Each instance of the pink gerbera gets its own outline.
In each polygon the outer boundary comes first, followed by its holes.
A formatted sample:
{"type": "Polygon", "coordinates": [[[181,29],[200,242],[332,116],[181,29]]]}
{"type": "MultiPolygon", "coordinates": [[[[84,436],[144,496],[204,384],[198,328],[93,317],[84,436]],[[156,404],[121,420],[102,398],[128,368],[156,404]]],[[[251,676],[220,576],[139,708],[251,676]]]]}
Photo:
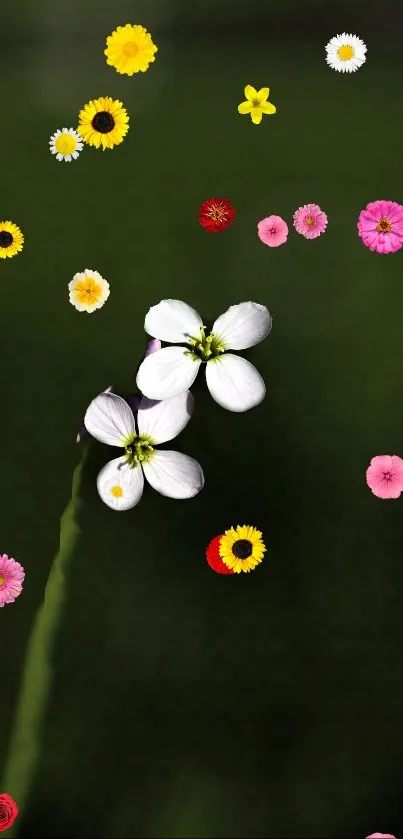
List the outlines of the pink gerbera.
{"type": "Polygon", "coordinates": [[[282,218],[276,215],[272,215],[261,220],[258,224],[258,235],[261,241],[269,247],[277,247],[286,242],[288,235],[288,226],[282,218]]]}
{"type": "Polygon", "coordinates": [[[300,207],[294,214],[293,219],[294,226],[297,232],[308,239],[313,239],[321,235],[326,229],[328,221],[327,216],[318,205],[310,203],[300,207]]]}
{"type": "Polygon", "coordinates": [[[403,460],[398,456],[383,455],[373,457],[366,472],[366,481],[373,494],[380,498],[385,499],[398,498],[403,490],[403,460]]]}
{"type": "Polygon", "coordinates": [[[382,254],[386,254],[393,253],[401,249],[403,242],[403,206],[393,201],[379,200],[367,204],[366,208],[360,212],[357,226],[359,235],[364,244],[372,251],[382,254]]]}
{"type": "Polygon", "coordinates": [[[21,564],[4,554],[0,556],[0,608],[6,604],[14,602],[17,597],[21,594],[25,573],[21,564]]]}
{"type": "Polygon", "coordinates": [[[395,839],[397,838],[393,835],[388,833],[382,833],[376,832],[366,837],[366,839],[395,839]]]}

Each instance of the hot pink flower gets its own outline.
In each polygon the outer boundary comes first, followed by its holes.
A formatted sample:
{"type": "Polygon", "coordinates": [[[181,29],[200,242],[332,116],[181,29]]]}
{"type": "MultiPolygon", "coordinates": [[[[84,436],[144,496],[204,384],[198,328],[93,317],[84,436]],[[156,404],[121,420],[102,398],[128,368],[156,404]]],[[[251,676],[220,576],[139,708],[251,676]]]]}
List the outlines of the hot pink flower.
{"type": "Polygon", "coordinates": [[[395,835],[376,832],[364,838],[367,839],[396,839],[395,835]]]}
{"type": "Polygon", "coordinates": [[[288,226],[282,218],[276,215],[272,215],[258,222],[258,235],[261,241],[270,247],[276,247],[286,242],[288,235],[288,226]]]}
{"type": "Polygon", "coordinates": [[[6,604],[14,602],[17,597],[21,594],[23,581],[25,576],[24,568],[19,563],[5,554],[0,556],[0,608],[6,604]]]}
{"type": "Polygon", "coordinates": [[[380,498],[385,499],[398,498],[403,490],[403,461],[399,456],[382,455],[373,457],[366,472],[366,481],[373,494],[380,498]]]}
{"type": "Polygon", "coordinates": [[[308,239],[313,239],[321,235],[326,229],[328,221],[327,216],[318,205],[310,203],[302,206],[294,213],[293,220],[296,231],[308,239]]]}
{"type": "Polygon", "coordinates": [[[403,206],[392,201],[381,200],[367,204],[366,208],[360,212],[357,226],[359,235],[364,244],[372,251],[382,254],[387,254],[395,252],[402,248],[403,242],[403,206]]]}

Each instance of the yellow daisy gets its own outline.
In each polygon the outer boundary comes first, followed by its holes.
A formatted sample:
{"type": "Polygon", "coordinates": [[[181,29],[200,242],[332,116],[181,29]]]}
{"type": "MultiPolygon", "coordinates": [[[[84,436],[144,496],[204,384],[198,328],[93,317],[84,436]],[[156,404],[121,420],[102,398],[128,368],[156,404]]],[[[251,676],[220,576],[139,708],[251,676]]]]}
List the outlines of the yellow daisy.
{"type": "Polygon", "coordinates": [[[245,525],[227,530],[221,538],[219,548],[219,553],[221,558],[225,565],[235,573],[248,572],[253,569],[262,561],[266,548],[262,539],[262,532],[251,526],[245,525]]]}
{"type": "Polygon", "coordinates": [[[155,61],[155,54],[158,50],[152,40],[151,36],[143,26],[127,24],[123,27],[119,26],[106,38],[107,47],[104,52],[107,58],[107,64],[115,68],[118,73],[131,76],[135,73],[142,72],[146,72],[150,64],[155,61]]]}
{"type": "Polygon", "coordinates": [[[260,124],[263,114],[276,114],[276,107],[271,103],[267,101],[270,91],[270,89],[266,87],[262,88],[258,91],[251,85],[247,85],[244,90],[246,101],[242,102],[238,107],[238,112],[241,114],[250,114],[253,124],[260,124]]]}
{"type": "Polygon", "coordinates": [[[79,111],[79,120],[78,131],[86,143],[97,148],[110,149],[122,142],[128,131],[128,127],[129,118],[126,110],[121,102],[108,97],[101,97],[86,104],[83,109],[79,111]]]}
{"type": "Polygon", "coordinates": [[[101,308],[109,297],[110,291],[109,283],[96,271],[85,269],[85,271],[76,273],[69,284],[69,299],[71,304],[79,311],[85,311],[89,313],[101,308]]]}
{"type": "Polygon", "coordinates": [[[24,241],[24,237],[19,227],[10,221],[0,221],[0,258],[12,257],[22,250],[24,241]]]}

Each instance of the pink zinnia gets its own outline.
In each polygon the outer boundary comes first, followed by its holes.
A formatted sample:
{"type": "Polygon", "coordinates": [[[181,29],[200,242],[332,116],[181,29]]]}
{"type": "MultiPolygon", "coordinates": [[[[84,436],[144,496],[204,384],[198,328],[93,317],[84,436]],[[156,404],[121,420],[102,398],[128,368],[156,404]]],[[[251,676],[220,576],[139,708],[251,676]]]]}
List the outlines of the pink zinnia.
{"type": "Polygon", "coordinates": [[[270,247],[277,247],[286,242],[288,234],[288,226],[282,218],[276,215],[272,215],[258,222],[258,235],[261,241],[270,247]]]}
{"type": "Polygon", "coordinates": [[[365,209],[360,212],[357,226],[359,235],[364,244],[372,251],[382,254],[387,254],[396,252],[403,246],[403,206],[392,201],[382,200],[368,203],[365,209]]]}
{"type": "Polygon", "coordinates": [[[326,229],[328,221],[327,216],[318,205],[310,203],[300,207],[294,214],[293,219],[294,226],[297,232],[308,239],[313,239],[321,235],[326,229]]]}
{"type": "Polygon", "coordinates": [[[0,556],[0,608],[6,604],[14,602],[17,597],[21,594],[25,573],[22,565],[5,554],[0,556]]]}
{"type": "Polygon", "coordinates": [[[398,498],[403,490],[403,460],[398,456],[383,455],[373,457],[366,472],[366,481],[373,494],[382,499],[387,499],[398,498]]]}
{"type": "Polygon", "coordinates": [[[377,832],[365,837],[365,839],[396,839],[395,835],[390,834],[386,834],[377,832]]]}

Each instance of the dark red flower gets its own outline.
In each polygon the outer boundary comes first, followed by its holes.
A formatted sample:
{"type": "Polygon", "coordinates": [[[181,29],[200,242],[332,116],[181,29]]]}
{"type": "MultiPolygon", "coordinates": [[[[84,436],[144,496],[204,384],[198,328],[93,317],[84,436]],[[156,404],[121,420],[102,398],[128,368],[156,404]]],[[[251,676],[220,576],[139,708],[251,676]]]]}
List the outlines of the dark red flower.
{"type": "Polygon", "coordinates": [[[234,574],[233,570],[228,568],[222,560],[219,553],[219,547],[222,536],[222,534],[212,539],[206,550],[206,558],[208,563],[212,570],[219,574],[234,574]]]}
{"type": "Polygon", "coordinates": [[[13,799],[6,793],[0,794],[0,832],[5,831],[11,827],[17,816],[19,811],[17,806],[13,799]]]}
{"type": "Polygon", "coordinates": [[[199,219],[200,223],[207,232],[219,232],[229,227],[235,217],[235,210],[228,199],[223,199],[214,197],[202,203],[199,212],[199,219]]]}

